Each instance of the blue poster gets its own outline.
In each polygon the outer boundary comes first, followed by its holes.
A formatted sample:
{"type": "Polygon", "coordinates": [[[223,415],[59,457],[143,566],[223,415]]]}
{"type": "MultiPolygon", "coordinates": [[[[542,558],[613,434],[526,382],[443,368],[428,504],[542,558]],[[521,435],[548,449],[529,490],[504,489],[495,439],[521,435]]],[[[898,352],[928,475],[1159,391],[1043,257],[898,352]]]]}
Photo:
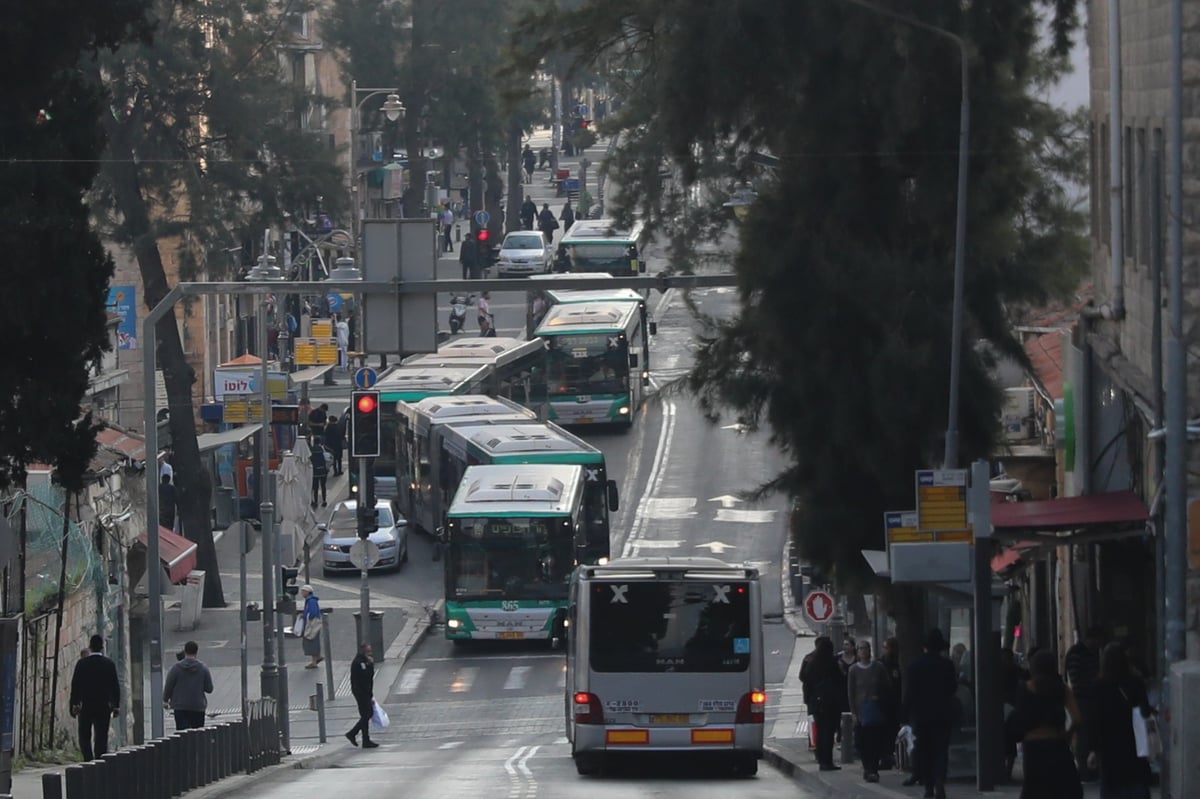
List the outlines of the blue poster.
{"type": "Polygon", "coordinates": [[[118,349],[137,349],[137,324],[136,299],[136,286],[130,285],[110,286],[107,303],[109,310],[122,318],[118,326],[118,349]]]}

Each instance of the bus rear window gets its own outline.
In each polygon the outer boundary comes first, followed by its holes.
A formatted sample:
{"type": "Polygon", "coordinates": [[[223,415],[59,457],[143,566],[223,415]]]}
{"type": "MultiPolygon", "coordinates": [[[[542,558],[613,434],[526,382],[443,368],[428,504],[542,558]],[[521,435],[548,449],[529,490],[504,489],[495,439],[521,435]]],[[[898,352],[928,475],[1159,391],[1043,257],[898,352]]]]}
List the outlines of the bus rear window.
{"type": "Polygon", "coordinates": [[[750,606],[748,585],[744,582],[631,582],[590,582],[590,666],[596,672],[739,672],[747,669],[750,662],[750,606]]]}

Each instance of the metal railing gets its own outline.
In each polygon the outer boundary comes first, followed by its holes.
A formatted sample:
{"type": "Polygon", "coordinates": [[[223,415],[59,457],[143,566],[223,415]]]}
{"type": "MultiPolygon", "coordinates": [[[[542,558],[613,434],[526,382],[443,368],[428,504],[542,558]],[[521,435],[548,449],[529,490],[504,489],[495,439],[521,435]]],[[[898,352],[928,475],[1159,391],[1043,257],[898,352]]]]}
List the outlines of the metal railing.
{"type": "Polygon", "coordinates": [[[244,720],[191,729],[151,741],[144,745],[128,747],[89,762],[67,767],[64,772],[45,773],[42,780],[43,799],[168,799],[239,773],[251,773],[280,762],[282,754],[275,700],[267,698],[248,702],[244,720]]]}

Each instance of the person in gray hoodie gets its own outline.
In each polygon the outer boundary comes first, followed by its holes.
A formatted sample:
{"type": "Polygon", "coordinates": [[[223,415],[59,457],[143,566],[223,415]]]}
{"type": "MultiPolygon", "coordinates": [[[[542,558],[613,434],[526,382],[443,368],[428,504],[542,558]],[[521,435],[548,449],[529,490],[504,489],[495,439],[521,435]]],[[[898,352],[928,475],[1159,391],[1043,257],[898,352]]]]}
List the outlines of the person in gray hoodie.
{"type": "Polygon", "coordinates": [[[183,656],[170,670],[165,681],[163,693],[163,702],[173,710],[177,731],[203,727],[205,723],[205,712],[207,705],[207,694],[211,694],[214,688],[209,668],[197,658],[198,646],[195,641],[189,641],[184,645],[183,656]]]}

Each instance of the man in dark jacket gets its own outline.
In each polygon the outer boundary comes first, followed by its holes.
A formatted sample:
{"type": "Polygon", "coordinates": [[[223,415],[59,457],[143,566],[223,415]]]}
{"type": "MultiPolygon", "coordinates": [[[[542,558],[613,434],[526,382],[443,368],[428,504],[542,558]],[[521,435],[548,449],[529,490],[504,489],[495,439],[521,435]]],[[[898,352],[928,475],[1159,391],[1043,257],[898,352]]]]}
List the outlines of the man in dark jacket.
{"type": "Polygon", "coordinates": [[[482,275],[479,267],[480,257],[477,243],[473,232],[468,232],[460,248],[460,262],[462,269],[462,276],[463,280],[472,279],[477,279],[482,275]]]}
{"type": "Polygon", "coordinates": [[[170,475],[162,474],[158,492],[159,504],[158,509],[160,526],[173,530],[175,525],[177,497],[175,487],[172,483],[170,475]]]}
{"type": "Polygon", "coordinates": [[[358,708],[359,720],[355,726],[345,734],[353,745],[358,746],[357,734],[361,731],[363,740],[362,745],[363,749],[379,747],[378,743],[371,741],[369,735],[369,727],[373,713],[373,688],[374,668],[371,644],[364,643],[359,646],[359,652],[351,663],[351,691],[358,708]]]}
{"type": "Polygon", "coordinates": [[[804,700],[816,723],[816,752],[820,770],[829,771],[840,769],[833,761],[833,748],[835,735],[840,727],[841,714],[847,705],[847,697],[845,679],[838,667],[831,639],[826,636],[819,636],[814,643],[814,650],[803,658],[800,673],[804,700]]]}
{"type": "Polygon", "coordinates": [[[523,229],[529,230],[533,230],[534,221],[537,216],[537,209],[535,204],[530,197],[526,197],[520,208],[520,217],[523,229]]]}
{"type": "Polygon", "coordinates": [[[324,443],[330,455],[330,461],[327,465],[327,469],[331,470],[333,475],[337,476],[343,473],[342,461],[345,444],[345,433],[346,415],[339,417],[335,414],[331,414],[325,428],[324,443]]]}
{"type": "Polygon", "coordinates": [[[951,730],[957,715],[955,695],[957,688],[956,670],[952,661],[943,655],[948,649],[948,645],[939,629],[933,628],[926,637],[923,654],[910,663],[906,673],[902,716],[905,723],[912,726],[917,741],[913,765],[913,781],[918,781],[925,787],[924,796],[930,798],[945,799],[945,784],[951,730]]]}
{"type": "Polygon", "coordinates": [[[538,217],[539,227],[545,238],[547,244],[553,243],[553,233],[560,226],[553,212],[549,207],[548,203],[544,203],[543,208],[538,217]]]}
{"type": "Polygon", "coordinates": [[[883,653],[880,659],[888,674],[887,689],[883,699],[885,723],[884,741],[886,746],[881,759],[881,768],[890,769],[894,767],[894,743],[899,727],[902,693],[902,671],[899,655],[899,644],[897,638],[887,638],[883,646],[883,653]]]}
{"type": "Polygon", "coordinates": [[[99,758],[107,752],[108,733],[111,719],[119,714],[120,690],[116,667],[112,660],[103,654],[104,641],[100,635],[92,635],[89,642],[88,654],[77,662],[73,673],[69,702],[71,715],[78,717],[79,741],[84,762],[99,758]]]}
{"type": "Polygon", "coordinates": [[[1067,650],[1064,664],[1066,675],[1082,716],[1082,722],[1075,731],[1076,757],[1078,770],[1085,781],[1093,781],[1096,777],[1095,770],[1087,765],[1087,754],[1095,748],[1092,733],[1096,714],[1095,695],[1095,686],[1100,670],[1100,653],[1104,640],[1104,628],[1093,626],[1087,630],[1084,636],[1067,650]]]}
{"type": "Polygon", "coordinates": [[[163,691],[163,705],[169,705],[173,712],[177,731],[203,727],[205,723],[205,713],[207,705],[207,694],[211,694],[214,689],[210,671],[204,663],[198,660],[198,644],[192,640],[184,644],[183,656],[168,672],[163,691]]]}

